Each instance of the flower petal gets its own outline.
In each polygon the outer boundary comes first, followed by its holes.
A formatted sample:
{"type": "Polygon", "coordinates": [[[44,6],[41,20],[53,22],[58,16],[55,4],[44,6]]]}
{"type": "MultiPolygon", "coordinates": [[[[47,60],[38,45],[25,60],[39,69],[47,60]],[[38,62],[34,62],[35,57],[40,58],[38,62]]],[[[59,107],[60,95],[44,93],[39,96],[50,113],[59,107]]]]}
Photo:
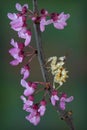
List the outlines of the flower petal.
{"type": "Polygon", "coordinates": [[[40,109],[39,107],[38,111],[40,114],[40,116],[43,116],[45,114],[46,108],[46,107],[42,105],[41,107],[40,105],[40,109]]]}
{"type": "Polygon", "coordinates": [[[17,15],[14,13],[8,13],[7,15],[10,20],[13,20],[17,19],[17,15]]]}
{"type": "Polygon", "coordinates": [[[19,97],[24,101],[22,102],[26,103],[26,99],[23,95],[19,97]]]}
{"type": "Polygon", "coordinates": [[[62,23],[60,23],[54,22],[53,24],[56,29],[60,29],[60,30],[64,29],[64,25],[63,27],[62,23]]]}
{"type": "Polygon", "coordinates": [[[18,60],[14,60],[9,63],[14,66],[15,66],[19,64],[19,61],[18,60]]]}
{"type": "Polygon", "coordinates": [[[74,98],[75,97],[71,96],[70,97],[65,99],[66,102],[71,102],[74,98]]]}
{"type": "Polygon", "coordinates": [[[16,59],[18,58],[19,49],[15,48],[11,48],[9,51],[9,52],[11,55],[12,56],[16,59]]]}
{"type": "Polygon", "coordinates": [[[26,70],[24,74],[23,80],[24,79],[28,78],[30,74],[28,70],[26,70]]]}
{"type": "Polygon", "coordinates": [[[63,110],[65,110],[65,102],[61,101],[60,104],[60,108],[63,110]]]}
{"type": "Polygon", "coordinates": [[[54,95],[54,98],[57,102],[59,99],[60,98],[56,95],[54,95]]]}
{"type": "Polygon", "coordinates": [[[26,88],[28,88],[29,87],[27,82],[23,79],[21,81],[21,85],[26,88]]]}
{"type": "Polygon", "coordinates": [[[24,45],[25,43],[25,46],[28,46],[31,40],[31,35],[26,34],[25,41],[24,45]]]}
{"type": "Polygon", "coordinates": [[[14,39],[11,39],[11,43],[10,43],[13,47],[18,48],[18,46],[17,42],[14,41],[14,39]]]}
{"type": "Polygon", "coordinates": [[[18,11],[22,11],[22,6],[18,3],[16,3],[16,8],[18,11]]]}
{"type": "Polygon", "coordinates": [[[53,106],[55,106],[56,100],[55,101],[54,96],[51,96],[51,102],[53,106]]]}
{"type": "Polygon", "coordinates": [[[11,28],[16,31],[20,31],[21,30],[24,23],[22,17],[20,15],[20,17],[10,22],[11,28]]]}
{"type": "Polygon", "coordinates": [[[33,88],[28,86],[28,88],[24,90],[24,95],[27,96],[32,95],[34,93],[34,89],[33,88]]]}

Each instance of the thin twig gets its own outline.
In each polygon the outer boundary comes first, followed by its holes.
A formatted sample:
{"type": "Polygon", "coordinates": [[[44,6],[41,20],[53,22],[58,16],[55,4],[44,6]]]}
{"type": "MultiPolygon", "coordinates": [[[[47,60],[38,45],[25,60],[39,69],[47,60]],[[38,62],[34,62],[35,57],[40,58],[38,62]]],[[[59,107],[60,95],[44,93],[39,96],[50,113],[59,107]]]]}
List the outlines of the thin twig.
{"type": "MultiPolygon", "coordinates": [[[[43,67],[45,63],[45,59],[44,61],[45,57],[42,45],[41,34],[39,24],[34,24],[34,28],[36,41],[37,48],[38,54],[38,58],[40,65],[41,70],[44,81],[44,82],[48,82],[49,80],[49,78],[47,70],[45,67],[43,67]]],[[[33,9],[35,13],[39,14],[39,12],[37,6],[37,0],[33,0],[33,9]]]]}

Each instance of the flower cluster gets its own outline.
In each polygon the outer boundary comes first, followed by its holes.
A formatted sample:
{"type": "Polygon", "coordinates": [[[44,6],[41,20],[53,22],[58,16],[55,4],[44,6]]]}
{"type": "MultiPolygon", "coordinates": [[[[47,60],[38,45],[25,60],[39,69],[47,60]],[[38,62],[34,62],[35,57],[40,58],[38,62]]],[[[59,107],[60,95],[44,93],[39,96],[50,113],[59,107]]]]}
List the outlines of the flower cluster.
{"type": "Polygon", "coordinates": [[[17,2],[16,7],[18,13],[8,13],[7,17],[11,20],[10,25],[13,30],[17,32],[19,38],[25,39],[24,40],[24,42],[17,42],[12,38],[10,43],[13,47],[9,50],[10,55],[15,59],[10,62],[11,65],[16,66],[20,64],[20,63],[24,63],[20,71],[20,73],[22,76],[22,78],[20,82],[21,86],[24,88],[24,92],[23,93],[20,97],[23,102],[23,110],[24,110],[29,113],[28,114],[26,117],[27,120],[34,125],[36,125],[40,122],[40,118],[45,114],[46,108],[48,101],[48,99],[46,99],[48,93],[49,97],[50,96],[49,100],[53,106],[57,106],[56,105],[58,102],[58,107],[63,111],[66,107],[66,103],[70,102],[73,100],[73,96],[67,97],[67,94],[63,92],[62,93],[60,92],[59,91],[57,87],[55,87],[55,83],[57,83],[61,86],[62,86],[68,76],[67,74],[68,72],[63,66],[65,62],[65,56],[59,58],[59,62],[57,63],[57,56],[51,57],[47,60],[47,63],[50,63],[50,69],[53,76],[53,84],[52,84],[49,82],[44,82],[34,81],[36,82],[26,81],[29,78],[31,70],[30,64],[34,56],[38,55],[38,51],[35,49],[30,45],[31,39],[32,34],[31,29],[28,28],[28,21],[31,20],[34,24],[38,24],[40,28],[41,33],[42,32],[45,30],[45,26],[48,25],[53,24],[53,26],[57,29],[65,29],[63,28],[67,25],[66,20],[71,16],[68,14],[64,14],[64,12],[60,13],[49,13],[44,9],[41,10],[39,14],[30,10],[27,4],[25,4],[22,6],[18,3],[17,2]],[[41,101],[35,102],[35,94],[40,92],[43,91],[44,91],[43,97],[42,97],[41,101]],[[26,51],[25,47],[30,47],[28,48],[32,50],[26,51]],[[27,57],[29,57],[28,61],[24,59],[27,57]],[[37,87],[40,85],[42,88],[37,87]],[[23,61],[25,60],[26,62],[23,61]]]}
{"type": "MultiPolygon", "coordinates": [[[[54,77],[54,81],[53,84],[56,83],[58,83],[60,86],[63,85],[63,84],[66,80],[67,76],[68,77],[67,73],[69,72],[67,71],[66,71],[64,67],[62,66],[65,64],[64,61],[66,57],[64,56],[59,58],[59,62],[57,62],[57,57],[55,56],[51,57],[50,57],[47,62],[48,64],[50,61],[50,68],[51,72],[54,77]]],[[[55,86],[54,87],[55,89],[55,86]]]]}
{"type": "Polygon", "coordinates": [[[41,115],[42,117],[45,113],[46,109],[46,102],[47,101],[43,100],[38,104],[34,104],[34,96],[32,95],[28,95],[27,98],[27,100],[22,94],[21,98],[23,101],[24,105],[23,106],[23,110],[27,111],[29,114],[30,115],[26,116],[26,119],[31,123],[35,125],[37,125],[40,121],[41,115]]]}

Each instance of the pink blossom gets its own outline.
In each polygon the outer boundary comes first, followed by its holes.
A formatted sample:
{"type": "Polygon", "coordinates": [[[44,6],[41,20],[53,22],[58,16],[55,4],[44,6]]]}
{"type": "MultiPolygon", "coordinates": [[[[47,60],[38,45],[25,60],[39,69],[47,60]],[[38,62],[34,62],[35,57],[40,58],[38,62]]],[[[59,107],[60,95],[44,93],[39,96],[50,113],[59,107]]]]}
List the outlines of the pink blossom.
{"type": "Polygon", "coordinates": [[[42,33],[45,29],[46,24],[47,26],[47,22],[45,17],[42,17],[40,21],[40,29],[42,33]]]}
{"type": "Polygon", "coordinates": [[[40,25],[40,30],[43,32],[45,30],[45,26],[48,25],[46,19],[47,14],[48,16],[48,11],[47,11],[44,9],[41,10],[40,25]]]}
{"type": "Polygon", "coordinates": [[[37,86],[37,84],[35,83],[28,82],[28,83],[23,79],[21,80],[21,84],[24,88],[25,86],[24,95],[27,96],[32,95],[34,92],[37,86]]]}
{"type": "Polygon", "coordinates": [[[32,19],[36,24],[39,23],[40,23],[40,29],[42,33],[45,29],[45,26],[48,25],[46,19],[47,14],[48,16],[48,11],[47,11],[43,9],[42,8],[40,16],[35,17],[34,15],[32,18],[32,19]]]}
{"type": "Polygon", "coordinates": [[[50,23],[53,23],[54,27],[58,29],[65,29],[63,28],[67,25],[66,20],[71,16],[68,14],[64,14],[64,12],[63,12],[60,14],[54,13],[51,15],[51,19],[50,23]]]}
{"type": "Polygon", "coordinates": [[[27,117],[26,115],[26,119],[31,123],[36,126],[40,121],[40,116],[38,112],[35,116],[33,113],[30,113],[27,117]]]}
{"type": "Polygon", "coordinates": [[[16,31],[20,31],[22,28],[24,24],[24,21],[22,16],[18,16],[18,15],[14,13],[12,14],[13,13],[8,13],[8,15],[7,15],[10,20],[12,20],[10,23],[12,29],[16,31]]]}
{"type": "Polygon", "coordinates": [[[30,73],[30,69],[28,65],[26,65],[22,68],[21,69],[21,74],[23,75],[23,79],[27,79],[29,77],[30,73]]]}
{"type": "Polygon", "coordinates": [[[28,8],[28,4],[24,4],[22,7],[21,4],[17,3],[16,4],[16,8],[17,10],[23,12],[21,13],[25,14],[28,8]]]}
{"type": "Polygon", "coordinates": [[[40,102],[40,106],[38,110],[38,111],[40,114],[40,116],[43,116],[45,114],[46,108],[46,102],[47,101],[43,100],[40,102]]]}
{"type": "Polygon", "coordinates": [[[30,95],[27,100],[23,95],[20,97],[22,99],[24,103],[23,108],[23,110],[29,111],[30,106],[34,105],[33,104],[34,99],[33,95],[30,95]]]}
{"type": "Polygon", "coordinates": [[[31,113],[34,115],[36,115],[38,112],[38,104],[33,104],[32,108],[30,112],[31,113]]]}
{"type": "Polygon", "coordinates": [[[61,98],[60,99],[60,108],[63,110],[65,110],[66,103],[70,102],[75,98],[72,96],[71,95],[68,99],[66,94],[62,94],[61,98]]]}
{"type": "Polygon", "coordinates": [[[22,62],[24,57],[23,52],[24,45],[21,43],[14,42],[14,39],[11,39],[11,45],[15,48],[11,48],[9,51],[9,52],[14,59],[14,60],[9,63],[14,66],[17,65],[22,62]]]}
{"type": "Polygon", "coordinates": [[[36,104],[35,103],[32,107],[31,113],[27,116],[26,117],[27,120],[31,123],[36,126],[40,121],[40,114],[38,112],[38,105],[36,104]]]}
{"type": "Polygon", "coordinates": [[[56,103],[59,99],[59,97],[57,95],[57,91],[55,90],[52,91],[51,102],[54,107],[56,103]]]}
{"type": "Polygon", "coordinates": [[[21,38],[25,39],[25,44],[24,42],[25,46],[28,46],[31,40],[31,31],[26,29],[26,27],[24,27],[18,32],[18,36],[21,38]]]}

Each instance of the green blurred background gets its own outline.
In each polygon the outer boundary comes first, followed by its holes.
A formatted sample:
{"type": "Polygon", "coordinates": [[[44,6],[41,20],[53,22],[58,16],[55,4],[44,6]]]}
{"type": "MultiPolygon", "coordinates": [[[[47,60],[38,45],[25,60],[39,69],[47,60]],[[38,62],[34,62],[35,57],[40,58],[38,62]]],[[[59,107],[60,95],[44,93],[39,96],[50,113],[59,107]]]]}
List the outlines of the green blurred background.
{"type": "MultiPolygon", "coordinates": [[[[87,61],[86,54],[86,46],[87,48],[86,41],[86,28],[87,18],[85,15],[87,10],[86,7],[87,3],[85,1],[79,0],[71,1],[73,0],[38,0],[38,4],[40,9],[43,8],[47,9],[50,12],[59,12],[59,13],[63,11],[66,13],[70,13],[71,17],[68,21],[68,25],[64,30],[60,31],[61,30],[57,30],[52,26],[48,26],[42,36],[44,50],[47,58],[54,55],[61,56],[66,55],[67,53],[67,57],[66,66],[69,71],[69,78],[65,84],[63,88],[64,91],[68,93],[69,96],[73,94],[75,98],[73,102],[67,105],[67,109],[71,110],[72,108],[73,112],[73,116],[76,129],[77,130],[87,130],[86,115],[86,100],[87,96],[86,87],[86,74],[87,70],[86,68],[87,64],[86,59],[87,61]]],[[[0,130],[36,130],[47,129],[51,130],[55,129],[62,130],[68,130],[67,126],[64,122],[60,120],[56,112],[53,107],[49,104],[48,104],[46,113],[44,117],[42,117],[41,121],[38,126],[35,127],[26,120],[25,121],[25,116],[28,114],[22,110],[22,101],[20,100],[20,96],[23,92],[23,88],[20,85],[20,81],[21,77],[19,73],[20,73],[20,64],[18,67],[14,67],[10,66],[9,62],[13,59],[12,58],[8,53],[9,48],[11,47],[10,44],[10,40],[12,37],[16,40],[18,40],[16,32],[15,32],[10,28],[9,24],[10,20],[7,17],[7,13],[10,12],[16,12],[15,5],[17,2],[23,5],[24,3],[28,3],[31,10],[32,8],[32,0],[2,0],[0,3],[0,55],[0,105],[0,130]]],[[[42,80],[37,60],[35,59],[36,60],[32,62],[32,66],[33,70],[30,77],[30,80],[34,81],[35,80],[42,80]]],[[[33,34],[31,43],[34,47],[35,45],[35,41],[34,36],[33,34]]]]}

